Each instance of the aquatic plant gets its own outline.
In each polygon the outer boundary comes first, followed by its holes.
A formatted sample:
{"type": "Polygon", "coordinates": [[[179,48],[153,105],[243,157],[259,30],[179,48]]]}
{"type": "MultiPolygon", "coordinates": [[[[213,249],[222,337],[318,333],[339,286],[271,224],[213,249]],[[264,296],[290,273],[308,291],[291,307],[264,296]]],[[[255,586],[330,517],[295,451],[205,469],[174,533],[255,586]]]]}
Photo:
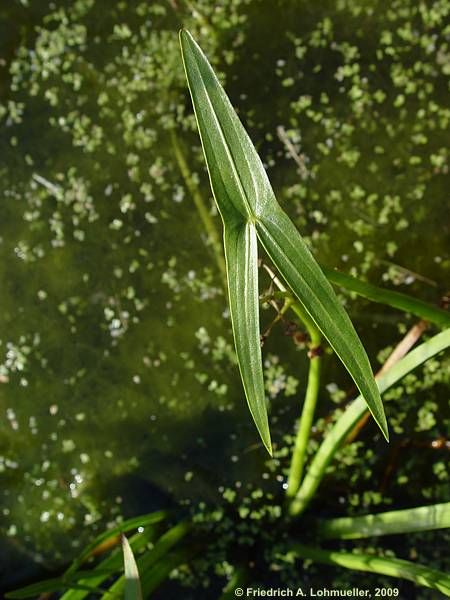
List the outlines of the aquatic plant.
{"type": "MultiPolygon", "coordinates": [[[[381,556],[370,546],[365,551],[356,546],[351,552],[322,547],[322,541],[372,539],[380,536],[450,528],[450,503],[438,504],[372,514],[335,518],[301,517],[313,500],[330,464],[349,438],[357,434],[370,409],[385,435],[387,429],[379,397],[417,368],[450,346],[450,329],[444,330],[411,350],[423,330],[395,348],[374,381],[363,347],[325,277],[368,298],[427,318],[442,326],[449,326],[448,314],[411,297],[399,295],[329,271],[323,274],[292,224],[275,201],[257,154],[202,52],[187,32],[181,32],[186,70],[215,196],[225,224],[225,245],[230,303],[237,355],[244,387],[253,417],[266,447],[271,450],[266,406],[263,389],[258,311],[260,303],[257,280],[256,237],[260,240],[279,273],[266,264],[273,284],[280,290],[269,294],[269,300],[280,297],[284,302],[282,311],[292,310],[305,329],[310,362],[308,383],[292,456],[284,504],[255,489],[248,500],[230,509],[198,510],[176,523],[179,513],[155,513],[127,521],[97,538],[72,564],[62,576],[7,594],[11,598],[25,598],[41,593],[70,589],[62,596],[64,600],[80,600],[90,593],[103,594],[105,598],[118,597],[125,591],[128,598],[146,597],[180,566],[179,577],[183,579],[182,564],[201,564],[201,555],[216,546],[227,555],[230,581],[221,595],[222,599],[233,597],[236,589],[259,581],[260,574],[249,565],[248,555],[259,544],[266,549],[263,557],[253,556],[255,562],[297,564],[298,559],[339,566],[347,569],[406,579],[450,596],[450,576],[429,567],[387,555],[381,556]],[[362,393],[342,411],[337,409],[333,422],[306,468],[306,450],[311,433],[319,387],[323,345],[321,334],[325,336],[353,377],[362,393]],[[137,528],[144,529],[122,544],[125,558],[125,573],[116,578],[122,566],[120,552],[114,550],[91,569],[81,569],[111,543],[114,548],[124,534],[137,528]],[[336,331],[325,313],[333,315],[343,328],[336,331]],[[232,551],[240,544],[248,548],[244,556],[232,551]],[[248,528],[236,526],[237,516],[249,522],[248,528]],[[137,570],[141,577],[140,590],[136,591],[137,570]],[[310,270],[309,281],[302,272],[305,267],[310,270]]],[[[223,496],[230,506],[234,505],[235,491],[225,490],[223,496]]]]}

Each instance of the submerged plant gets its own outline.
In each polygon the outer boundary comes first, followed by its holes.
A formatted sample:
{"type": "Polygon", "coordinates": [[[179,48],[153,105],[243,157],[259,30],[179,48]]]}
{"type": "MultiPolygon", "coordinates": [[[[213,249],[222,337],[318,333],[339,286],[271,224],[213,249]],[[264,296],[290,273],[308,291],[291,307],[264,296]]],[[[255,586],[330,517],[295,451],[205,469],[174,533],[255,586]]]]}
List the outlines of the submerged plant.
{"type": "Polygon", "coordinates": [[[405,295],[390,292],[331,271],[322,271],[292,223],[276,201],[260,159],[206,58],[190,34],[184,30],[181,34],[182,54],[214,196],[224,223],[224,243],[230,308],[236,351],[243,384],[250,410],[265,447],[272,452],[264,390],[260,340],[257,241],[261,243],[280,275],[267,266],[277,293],[285,301],[282,311],[293,310],[308,332],[310,365],[306,394],[291,461],[284,503],[268,497],[258,504],[263,492],[255,490],[248,502],[234,508],[234,494],[228,493],[226,499],[230,507],[194,513],[187,519],[175,513],[160,512],[130,520],[100,536],[75,560],[62,576],[7,594],[8,598],[26,598],[42,593],[66,590],[62,600],[81,600],[91,593],[106,597],[147,598],[176,569],[197,559],[217,546],[230,564],[230,581],[221,598],[233,597],[237,588],[260,580],[249,564],[248,556],[235,555],[234,531],[237,519],[248,519],[247,528],[240,526],[239,543],[252,549],[259,543],[266,545],[264,557],[252,557],[272,564],[277,561],[292,563],[300,559],[405,579],[450,596],[450,575],[411,561],[373,554],[373,549],[346,551],[322,548],[322,541],[363,539],[386,535],[450,528],[450,503],[432,505],[360,516],[331,519],[307,518],[299,529],[296,524],[313,500],[332,460],[370,412],[387,439],[389,433],[380,396],[418,367],[450,346],[450,328],[438,333],[412,350],[410,345],[392,353],[389,365],[375,380],[366,353],[346,313],[340,304],[329,282],[348,288],[372,300],[411,312],[447,328],[450,322],[448,313],[405,295]],[[320,382],[322,334],[349,371],[361,393],[334,421],[310,462],[306,463],[306,448],[312,429],[320,382]],[[110,548],[109,541],[114,549],[88,570],[82,567],[96,560],[100,548],[110,548]],[[142,528],[127,541],[122,533],[142,528]],[[125,576],[119,544],[121,538],[125,559],[125,576]]]}

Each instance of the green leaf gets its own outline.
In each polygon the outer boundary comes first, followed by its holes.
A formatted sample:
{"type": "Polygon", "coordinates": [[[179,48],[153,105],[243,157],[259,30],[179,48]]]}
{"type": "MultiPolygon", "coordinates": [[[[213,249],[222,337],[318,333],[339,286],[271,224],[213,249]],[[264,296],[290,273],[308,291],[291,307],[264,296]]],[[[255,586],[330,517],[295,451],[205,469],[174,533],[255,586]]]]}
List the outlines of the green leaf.
{"type": "MultiPolygon", "coordinates": [[[[366,412],[366,406],[361,396],[352,402],[328,433],[316,453],[297,494],[290,507],[290,513],[295,516],[302,512],[313,497],[325,474],[328,465],[346,438],[366,412]]],[[[383,375],[377,381],[380,392],[384,392],[399,381],[411,371],[433,356],[450,346],[450,329],[447,329],[428,340],[410,352],[383,375]]]]}
{"type": "MultiPolygon", "coordinates": [[[[94,567],[90,573],[90,581],[86,582],[82,577],[86,572],[76,571],[71,577],[78,578],[81,585],[86,583],[97,586],[101,584],[111,577],[111,572],[116,574],[122,571],[123,563],[122,553],[118,546],[114,546],[112,552],[97,565],[99,566],[94,567]]],[[[135,553],[146,547],[149,542],[153,542],[159,534],[159,523],[145,527],[143,532],[135,533],[129,540],[130,545],[134,553],[135,553]]],[[[88,592],[79,590],[70,589],[62,596],[61,600],[82,600],[88,596],[88,592]]],[[[103,592],[106,598],[109,597],[107,592],[103,592]]],[[[121,591],[123,597],[123,585],[121,591]]]]}
{"type": "Polygon", "coordinates": [[[265,447],[272,454],[270,434],[265,399],[260,339],[258,286],[257,244],[255,227],[252,222],[230,226],[225,225],[224,236],[224,243],[227,269],[230,311],[237,356],[242,380],[251,413],[265,447]]]}
{"type": "Polygon", "coordinates": [[[100,545],[104,543],[108,540],[128,531],[142,527],[158,523],[166,519],[170,513],[167,511],[158,511],[130,519],[111,529],[102,533],[90,544],[82,552],[73,562],[67,570],[65,575],[68,575],[74,572],[91,556],[93,551],[100,545]]]}
{"type": "Polygon", "coordinates": [[[361,343],[346,312],[340,304],[332,288],[290,219],[279,207],[274,205],[270,213],[256,224],[259,239],[283,278],[326,338],[351,375],[384,435],[388,439],[387,424],[381,399],[374,379],[369,361],[361,343]]]}
{"type": "MultiPolygon", "coordinates": [[[[18,599],[32,598],[44,594],[63,591],[69,588],[76,590],[80,590],[86,596],[91,593],[101,595],[105,592],[97,587],[95,581],[89,585],[89,580],[92,575],[90,572],[80,572],[80,577],[83,577],[86,581],[79,582],[74,578],[70,578],[62,577],[47,579],[34,584],[29,585],[5,594],[5,598],[12,599],[18,599]]],[[[111,572],[104,574],[105,578],[111,575],[111,572]]]]}
{"type": "Polygon", "coordinates": [[[248,167],[243,173],[242,166],[250,155],[251,141],[247,140],[247,153],[240,147],[239,136],[243,135],[240,130],[236,133],[234,129],[236,124],[242,128],[225,94],[205,57],[188,33],[181,31],[180,36],[184,64],[209,171],[213,193],[224,223],[224,241],[230,308],[236,351],[245,394],[252,415],[263,442],[271,454],[271,445],[265,397],[260,344],[256,232],[251,216],[252,210],[247,204],[247,198],[242,186],[250,186],[253,179],[248,167]],[[223,128],[227,129],[237,147],[237,156],[232,155],[223,128]],[[240,161],[241,169],[235,165],[235,160],[240,161]],[[219,108],[217,112],[212,103],[219,108]]]}
{"type": "MultiPolygon", "coordinates": [[[[136,562],[140,573],[144,574],[148,572],[151,567],[165,556],[180,540],[184,538],[191,529],[191,523],[183,522],[176,525],[163,534],[151,549],[138,558],[136,562]]],[[[126,577],[122,576],[116,580],[104,596],[104,600],[119,598],[123,597],[123,591],[126,577]]],[[[144,578],[141,577],[141,584],[144,578]]]]}
{"type": "MultiPolygon", "coordinates": [[[[231,309],[239,365],[249,406],[265,445],[269,448],[269,436],[262,380],[262,368],[255,365],[259,356],[259,323],[255,309],[250,308],[257,284],[257,278],[249,261],[250,250],[244,251],[247,244],[252,246],[253,229],[283,278],[339,356],[360,390],[384,435],[388,438],[387,425],[382,404],[366,353],[343,307],[291,221],[278,204],[259,156],[204,54],[188,32],[180,31],[180,38],[183,60],[214,197],[223,220],[225,231],[225,249],[230,299],[235,302],[231,309]],[[250,297],[237,302],[236,292],[246,291],[243,283],[234,281],[236,275],[241,276],[247,269],[252,278],[248,289],[250,297]],[[250,336],[241,348],[245,335],[236,337],[236,331],[250,336]]],[[[251,249],[251,260],[256,262],[256,250],[251,249]]]]}
{"type": "Polygon", "coordinates": [[[122,534],[122,545],[124,564],[125,579],[124,600],[142,600],[142,593],[138,568],[135,560],[134,555],[126,536],[122,534]]]}
{"type": "Polygon", "coordinates": [[[336,565],[353,570],[375,573],[409,580],[419,585],[438,590],[447,596],[450,596],[450,575],[428,567],[405,560],[394,558],[379,557],[371,554],[339,552],[310,547],[299,544],[293,544],[288,550],[295,556],[327,564],[336,565]]]}
{"type": "Polygon", "coordinates": [[[450,502],[402,510],[398,510],[356,517],[348,517],[324,520],[320,522],[317,532],[320,537],[327,539],[356,539],[377,536],[450,528],[450,502]]]}
{"type": "Polygon", "coordinates": [[[373,285],[338,271],[322,266],[321,267],[325,275],[330,282],[338,286],[349,290],[371,301],[394,307],[404,312],[408,312],[420,318],[431,322],[442,327],[450,327],[450,313],[406,294],[390,290],[373,285]]]}
{"type": "Polygon", "coordinates": [[[43,593],[49,593],[59,591],[66,589],[67,584],[60,578],[52,578],[14,590],[5,594],[6,598],[16,599],[29,598],[37,596],[43,593]]]}

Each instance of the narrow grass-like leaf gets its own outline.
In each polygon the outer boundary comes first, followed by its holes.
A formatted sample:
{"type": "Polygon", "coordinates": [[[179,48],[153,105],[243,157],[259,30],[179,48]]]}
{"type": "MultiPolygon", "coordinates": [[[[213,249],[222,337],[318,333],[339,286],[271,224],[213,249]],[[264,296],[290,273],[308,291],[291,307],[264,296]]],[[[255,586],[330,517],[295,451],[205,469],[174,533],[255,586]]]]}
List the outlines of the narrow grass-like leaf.
{"type": "Polygon", "coordinates": [[[130,519],[111,529],[100,534],[92,543],[87,546],[79,556],[75,559],[67,570],[66,575],[73,573],[92,555],[93,551],[110,538],[113,538],[122,533],[124,533],[142,526],[143,527],[161,522],[169,516],[170,512],[168,511],[158,511],[130,519]]]}
{"type": "Polygon", "coordinates": [[[143,555],[139,561],[139,565],[142,571],[146,571],[155,563],[161,559],[175,546],[192,530],[192,524],[185,522],[183,522],[176,525],[166,532],[158,541],[150,551],[143,555]]]}
{"type": "Polygon", "coordinates": [[[288,550],[295,556],[326,564],[337,565],[348,569],[385,575],[408,580],[423,586],[437,590],[450,597],[450,575],[434,569],[402,559],[381,557],[368,554],[333,551],[310,547],[299,544],[293,544],[288,550]]]}
{"type": "Polygon", "coordinates": [[[122,545],[125,577],[124,596],[124,600],[142,600],[142,593],[138,568],[135,560],[134,555],[126,536],[122,534],[122,545]]]}
{"type": "MultiPolygon", "coordinates": [[[[290,507],[290,514],[299,515],[305,508],[314,495],[325,474],[327,467],[346,438],[366,412],[366,406],[361,396],[352,402],[328,433],[316,453],[297,494],[290,507]]],[[[411,371],[433,356],[450,346],[450,329],[447,329],[428,340],[410,352],[376,381],[381,394],[395,384],[411,371]]]]}
{"type": "Polygon", "coordinates": [[[319,537],[326,539],[357,539],[378,536],[450,528],[450,502],[401,510],[390,511],[377,514],[371,514],[358,517],[347,517],[323,520],[319,524],[317,530],[319,537]]]}
{"type": "Polygon", "coordinates": [[[404,312],[408,312],[423,319],[445,328],[450,327],[450,313],[446,311],[403,293],[386,289],[360,280],[347,274],[325,267],[322,264],[321,268],[328,280],[333,284],[353,292],[371,301],[382,304],[391,306],[404,312]]]}
{"type": "MultiPolygon", "coordinates": [[[[382,404],[367,356],[346,312],[340,304],[334,292],[291,221],[278,204],[259,156],[204,54],[188,32],[182,30],[180,38],[185,69],[209,174],[213,194],[224,223],[225,231],[242,232],[250,224],[256,228],[257,236],[282,276],[336,352],[359,388],[384,435],[388,438],[387,425],[382,404]]],[[[254,360],[252,364],[246,363],[249,350],[254,357],[260,355],[256,342],[260,333],[254,329],[258,323],[253,310],[243,329],[248,333],[252,330],[251,341],[246,342],[246,348],[239,348],[243,338],[234,339],[248,401],[255,419],[262,417],[262,421],[256,423],[260,433],[265,431],[265,399],[260,396],[262,375],[254,360]],[[250,384],[251,378],[258,379],[250,384]]],[[[225,250],[228,268],[229,288],[241,289],[233,280],[236,267],[239,274],[244,270],[243,251],[227,257],[229,249],[226,241],[225,250]],[[234,259],[242,262],[237,267],[231,263],[234,259]]],[[[241,302],[235,305],[233,325],[236,334],[236,322],[245,320],[246,303],[242,297],[241,302]]],[[[253,294],[254,281],[249,289],[253,294]]]]}
{"type": "MultiPolygon", "coordinates": [[[[95,567],[91,570],[88,581],[82,577],[84,572],[77,571],[70,576],[78,578],[78,583],[99,586],[110,578],[111,573],[117,574],[122,572],[123,564],[123,558],[120,546],[115,546],[111,553],[95,567]]],[[[129,540],[130,546],[135,554],[146,547],[149,542],[154,542],[156,538],[160,535],[160,528],[158,522],[154,525],[150,525],[145,527],[143,532],[139,532],[133,535],[129,540]]],[[[82,600],[88,596],[88,591],[70,589],[62,596],[61,600],[82,600]]],[[[123,586],[121,590],[123,597],[123,586]]]]}
{"type": "MultiPolygon", "coordinates": [[[[146,552],[136,560],[137,566],[140,573],[145,574],[152,568],[155,563],[164,558],[165,555],[184,538],[191,529],[191,523],[183,522],[176,525],[163,534],[160,538],[154,545],[152,549],[146,552]]],[[[123,593],[125,581],[125,576],[118,578],[103,597],[106,600],[111,600],[118,599],[123,597],[123,593]]]]}
{"type": "Polygon", "coordinates": [[[31,584],[5,594],[5,597],[9,599],[19,599],[30,598],[38,596],[41,594],[55,592],[63,590],[67,588],[67,583],[59,577],[44,580],[35,584],[31,584]]]}
{"type": "MultiPolygon", "coordinates": [[[[79,573],[84,578],[83,583],[74,579],[62,577],[47,579],[34,584],[31,584],[5,594],[5,598],[18,600],[22,599],[31,598],[45,594],[64,591],[68,588],[75,590],[81,590],[86,596],[90,594],[102,595],[104,591],[96,586],[95,582],[89,583],[91,573],[79,573]]],[[[110,572],[105,574],[105,578],[111,575],[110,572]]]]}

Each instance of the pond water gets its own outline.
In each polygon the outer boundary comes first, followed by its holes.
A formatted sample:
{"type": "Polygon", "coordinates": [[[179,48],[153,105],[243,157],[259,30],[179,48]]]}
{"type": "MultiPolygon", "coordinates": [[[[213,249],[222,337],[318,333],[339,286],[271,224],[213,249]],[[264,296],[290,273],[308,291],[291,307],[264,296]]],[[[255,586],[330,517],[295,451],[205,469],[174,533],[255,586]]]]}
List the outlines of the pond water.
{"type": "MultiPolygon", "coordinates": [[[[0,573],[4,588],[19,584],[41,568],[51,570],[68,561],[97,532],[113,520],[172,505],[181,500],[217,502],[226,486],[266,485],[280,491],[285,478],[279,462],[268,461],[250,421],[236,366],[221,272],[175,154],[169,132],[172,128],[217,230],[221,225],[212,204],[180,61],[176,32],[182,23],[193,31],[222,73],[229,92],[262,155],[277,195],[322,262],[436,302],[445,290],[450,263],[448,253],[449,219],[445,195],[447,174],[445,77],[450,73],[448,48],[440,29],[445,11],[438,1],[430,8],[403,0],[381,14],[363,2],[317,3],[232,1],[224,4],[168,2],[23,2],[0,8],[2,22],[0,265],[0,502],[1,510],[0,573]]],[[[304,384],[307,359],[285,335],[283,326],[274,329],[264,348],[274,439],[278,445],[291,429],[304,384]]],[[[378,352],[398,339],[415,320],[346,295],[345,300],[375,366],[378,352]]],[[[326,357],[322,414],[330,410],[330,390],[349,387],[349,380],[333,357],[326,357]]],[[[445,404],[440,388],[431,395],[430,419],[445,404]]],[[[263,329],[275,316],[268,309],[262,313],[263,329]]],[[[417,431],[443,433],[432,424],[417,431]]],[[[431,480],[434,498],[442,492],[431,480]]],[[[371,440],[382,447],[373,428],[371,440]]],[[[262,274],[261,289],[270,286],[262,274]]]]}

